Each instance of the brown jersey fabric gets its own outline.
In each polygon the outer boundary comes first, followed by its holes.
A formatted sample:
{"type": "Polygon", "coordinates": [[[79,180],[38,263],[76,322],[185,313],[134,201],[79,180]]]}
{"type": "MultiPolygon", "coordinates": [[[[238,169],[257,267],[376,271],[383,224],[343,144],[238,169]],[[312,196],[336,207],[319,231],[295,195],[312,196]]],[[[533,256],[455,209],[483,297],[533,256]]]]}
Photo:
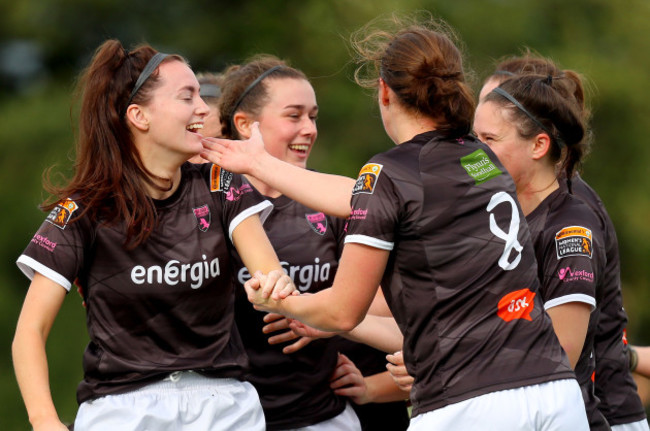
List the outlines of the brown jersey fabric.
{"type": "Polygon", "coordinates": [[[591,430],[606,430],[610,429],[605,418],[598,410],[598,400],[595,395],[593,377],[595,369],[594,342],[599,316],[597,305],[602,303],[605,260],[604,236],[597,218],[593,212],[587,205],[564,190],[559,188],[546,197],[526,218],[528,222],[538,263],[539,276],[541,281],[540,295],[546,309],[572,302],[583,302],[593,307],[582,351],[576,365],[575,374],[581,387],[591,430]]]}
{"type": "MultiPolygon", "coordinates": [[[[268,336],[261,331],[266,323],[262,320],[266,313],[254,310],[247,298],[242,285],[251,277],[239,257],[235,256],[237,270],[236,307],[236,322],[249,358],[250,369],[245,378],[257,388],[264,411],[268,430],[294,429],[311,425],[333,418],[342,412],[346,405],[346,398],[335,395],[330,388],[330,379],[337,362],[337,349],[332,339],[316,339],[295,353],[286,354],[281,351],[288,343],[269,345],[268,336]]],[[[344,221],[310,209],[286,197],[282,196],[272,200],[274,207],[263,226],[284,268],[300,291],[313,293],[331,286],[337,269],[342,241],[344,221]]]]}
{"type": "Polygon", "coordinates": [[[491,150],[471,136],[445,136],[442,132],[432,131],[421,135],[371,159],[362,169],[354,191],[346,241],[390,250],[389,260],[381,285],[390,307],[404,335],[404,358],[409,373],[415,377],[411,398],[413,416],[490,392],[575,377],[538,296],[539,284],[534,254],[527,225],[516,198],[514,183],[491,150]]]}
{"type": "MultiPolygon", "coordinates": [[[[604,237],[604,245],[606,256],[606,264],[603,276],[603,297],[598,306],[600,312],[594,343],[594,349],[596,360],[595,393],[599,400],[598,407],[611,426],[636,422],[646,419],[646,413],[637,391],[637,387],[629,370],[628,350],[625,329],[628,320],[623,304],[620,275],[620,259],[616,231],[603,203],[598,195],[580,176],[576,175],[571,181],[570,192],[588,205],[598,217],[604,237]]],[[[566,179],[561,185],[568,190],[566,179]]]]}
{"type": "Polygon", "coordinates": [[[31,278],[36,271],[55,281],[68,290],[76,279],[83,288],[90,341],[83,358],[84,377],[76,393],[80,403],[100,396],[131,391],[174,371],[193,370],[217,377],[240,377],[242,368],[246,365],[246,356],[234,323],[234,303],[229,233],[246,217],[270,209],[270,205],[242,177],[222,170],[216,165],[194,165],[187,163],[182,166],[182,179],[177,191],[168,199],[155,202],[160,223],[146,242],[132,250],[124,250],[125,230],[123,225],[92,224],[88,218],[73,220],[82,203],[69,200],[53,210],[18,260],[18,266],[31,278]]]}

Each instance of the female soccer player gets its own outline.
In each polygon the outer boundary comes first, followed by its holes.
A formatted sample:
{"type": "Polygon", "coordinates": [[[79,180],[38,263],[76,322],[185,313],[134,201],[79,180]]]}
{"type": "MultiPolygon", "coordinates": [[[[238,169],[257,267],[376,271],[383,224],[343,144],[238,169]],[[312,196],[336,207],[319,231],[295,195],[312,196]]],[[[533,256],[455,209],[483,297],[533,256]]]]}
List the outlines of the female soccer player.
{"type": "MultiPolygon", "coordinates": [[[[587,402],[593,402],[594,387],[598,402],[597,406],[613,430],[648,430],[646,415],[629,368],[627,340],[625,338],[625,328],[627,321],[620,283],[620,262],[615,228],[600,198],[592,188],[575,171],[569,182],[564,173],[560,171],[558,180],[561,187],[567,192],[585,202],[597,216],[603,239],[601,246],[605,249],[606,266],[602,272],[602,298],[597,305],[599,310],[598,323],[594,339],[593,354],[596,359],[595,376],[585,373],[582,386],[583,396],[587,402]]],[[[564,72],[550,60],[528,52],[523,56],[504,59],[497,64],[495,73],[487,79],[481,90],[482,98],[506,80],[517,76],[534,74],[558,77],[564,76],[564,72]]],[[[586,123],[590,112],[586,109],[582,87],[578,81],[576,88],[575,99],[586,123]]],[[[572,325],[558,330],[571,331],[576,327],[572,325]]]]}
{"type": "MultiPolygon", "coordinates": [[[[242,178],[213,165],[184,163],[202,149],[200,133],[208,108],[199,95],[199,83],[183,57],[157,52],[146,44],[128,53],[116,39],[101,44],[80,80],[82,98],[74,178],[62,188],[53,190],[56,201],[44,206],[50,213],[16,263],[31,280],[17,326],[12,351],[17,378],[33,429],[67,429],[58,418],[49,388],[45,342],[66,294],[75,281],[83,288],[90,341],[83,358],[84,377],[76,392],[80,406],[74,426],[76,430],[127,430],[164,429],[193,430],[264,429],[263,414],[255,388],[240,379],[247,358],[234,326],[232,267],[229,252],[233,244],[250,270],[283,272],[259,220],[271,206],[242,178]]],[[[279,295],[284,296],[295,287],[291,284],[279,295]]]]}
{"type": "Polygon", "coordinates": [[[384,128],[397,147],[376,156],[365,165],[354,185],[343,178],[296,170],[260,152],[260,135],[244,143],[205,139],[203,157],[258,176],[298,200],[338,214],[349,213],[346,241],[333,287],[308,296],[262,298],[250,287],[284,284],[276,275],[256,277],[247,283],[248,297],[260,309],[278,312],[324,330],[352,330],[364,317],[379,284],[404,335],[404,357],[409,372],[416,378],[410,395],[413,409],[410,429],[589,429],[578,384],[538,296],[537,267],[528,229],[516,198],[514,182],[491,150],[469,134],[474,111],[473,95],[464,80],[461,54],[444,26],[415,23],[389,31],[382,29],[365,34],[354,44],[364,64],[377,73],[368,81],[357,79],[377,87],[377,99],[384,128]],[[352,187],[351,207],[346,197],[352,187]]]}
{"type": "MultiPolygon", "coordinates": [[[[356,356],[364,360],[356,365],[365,370],[370,367],[384,371],[384,354],[356,343],[342,346],[343,341],[336,339],[310,340],[304,337],[288,345],[292,338],[285,319],[280,316],[253,310],[244,293],[243,285],[251,276],[242,261],[235,277],[242,286],[236,294],[236,321],[250,360],[250,371],[247,378],[258,390],[264,410],[268,430],[302,429],[315,430],[357,430],[368,426],[367,421],[379,422],[387,429],[405,429],[408,423],[408,412],[404,402],[378,405],[363,408],[372,410],[358,419],[346,397],[338,396],[330,386],[340,358],[338,351],[346,353],[362,351],[356,356]]],[[[304,73],[271,56],[259,55],[242,65],[232,67],[227,71],[222,87],[221,111],[222,135],[231,138],[250,138],[252,124],[257,121],[266,138],[265,149],[277,158],[304,170],[317,137],[316,121],[319,110],[313,88],[304,73]]],[[[289,198],[257,178],[248,176],[252,186],[274,203],[274,208],[263,226],[285,269],[301,292],[314,293],[332,285],[343,245],[344,220],[309,208],[289,198]]],[[[388,384],[392,383],[386,374],[388,384]]]]}

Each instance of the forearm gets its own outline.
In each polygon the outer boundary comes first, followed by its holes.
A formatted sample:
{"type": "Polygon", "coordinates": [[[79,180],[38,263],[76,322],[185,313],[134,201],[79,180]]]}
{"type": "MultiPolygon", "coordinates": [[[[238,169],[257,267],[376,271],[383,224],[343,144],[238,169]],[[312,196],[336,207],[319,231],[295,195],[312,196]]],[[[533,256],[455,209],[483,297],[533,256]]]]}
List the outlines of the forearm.
{"type": "Polygon", "coordinates": [[[400,389],[396,384],[388,371],[365,377],[364,379],[367,389],[367,403],[381,403],[399,401],[405,400],[409,398],[409,392],[400,389]]]}
{"type": "Polygon", "coordinates": [[[394,318],[377,316],[368,314],[361,323],[352,330],[346,333],[340,334],[344,337],[357,342],[366,344],[374,348],[388,353],[392,353],[401,350],[403,346],[403,336],[394,318]]]}
{"type": "Polygon", "coordinates": [[[34,428],[43,423],[60,423],[52,398],[49,383],[49,378],[44,339],[38,334],[28,328],[24,328],[19,325],[12,346],[12,352],[14,368],[17,380],[27,411],[30,422],[34,428]]]}
{"type": "Polygon", "coordinates": [[[301,168],[282,161],[268,154],[256,159],[252,165],[250,174],[292,199],[299,202],[308,207],[333,216],[344,218],[348,217],[350,213],[350,200],[355,180],[348,177],[316,172],[301,168]]]}
{"type": "Polygon", "coordinates": [[[636,353],[636,368],[632,371],[647,378],[650,378],[650,347],[646,346],[630,346],[636,353]]]}
{"type": "Polygon", "coordinates": [[[349,331],[355,327],[362,319],[365,312],[357,312],[345,306],[345,301],[340,301],[335,298],[335,293],[331,287],[311,295],[290,296],[278,302],[278,308],[274,311],[280,314],[299,320],[309,326],[325,331],[336,332],[345,331],[349,331]]]}

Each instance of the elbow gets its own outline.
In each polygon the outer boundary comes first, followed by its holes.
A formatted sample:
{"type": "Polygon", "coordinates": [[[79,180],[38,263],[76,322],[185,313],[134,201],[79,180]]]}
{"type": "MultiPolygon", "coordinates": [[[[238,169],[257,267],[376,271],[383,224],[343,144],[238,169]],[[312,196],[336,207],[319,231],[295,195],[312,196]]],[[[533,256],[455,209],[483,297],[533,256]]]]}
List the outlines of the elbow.
{"type": "Polygon", "coordinates": [[[343,332],[347,332],[351,331],[360,324],[364,316],[356,316],[346,315],[335,319],[336,324],[337,326],[337,330],[343,332]]]}

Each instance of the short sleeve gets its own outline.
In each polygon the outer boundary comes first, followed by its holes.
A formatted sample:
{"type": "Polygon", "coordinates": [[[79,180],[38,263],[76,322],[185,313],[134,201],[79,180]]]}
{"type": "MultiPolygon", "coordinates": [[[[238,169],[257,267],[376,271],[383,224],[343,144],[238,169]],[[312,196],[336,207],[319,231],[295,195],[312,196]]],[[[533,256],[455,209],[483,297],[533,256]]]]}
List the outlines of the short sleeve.
{"type": "Polygon", "coordinates": [[[601,247],[594,239],[594,233],[591,227],[581,226],[558,226],[547,232],[546,237],[546,247],[543,260],[540,264],[543,272],[542,287],[545,309],[572,302],[581,302],[589,304],[594,309],[596,305],[596,287],[598,279],[601,254],[595,247],[601,247]]]}
{"type": "Polygon", "coordinates": [[[383,164],[375,162],[371,161],[362,167],[352,193],[351,204],[351,212],[348,219],[347,235],[345,239],[345,243],[358,243],[389,251],[393,249],[396,229],[399,219],[400,200],[394,183],[389,176],[389,169],[383,164]]]}
{"type": "Polygon", "coordinates": [[[31,280],[37,272],[50,279],[63,287],[68,291],[84,266],[84,252],[87,248],[91,234],[88,221],[84,217],[75,219],[80,211],[79,206],[75,201],[67,199],[56,206],[47,217],[16,262],[20,270],[31,280]]]}
{"type": "Polygon", "coordinates": [[[212,165],[211,172],[211,191],[220,202],[223,209],[223,218],[224,226],[227,227],[229,238],[232,242],[232,234],[236,227],[244,220],[253,215],[258,214],[262,222],[267,218],[272,209],[272,204],[253,188],[249,182],[241,175],[229,172],[216,165],[212,165]]]}

